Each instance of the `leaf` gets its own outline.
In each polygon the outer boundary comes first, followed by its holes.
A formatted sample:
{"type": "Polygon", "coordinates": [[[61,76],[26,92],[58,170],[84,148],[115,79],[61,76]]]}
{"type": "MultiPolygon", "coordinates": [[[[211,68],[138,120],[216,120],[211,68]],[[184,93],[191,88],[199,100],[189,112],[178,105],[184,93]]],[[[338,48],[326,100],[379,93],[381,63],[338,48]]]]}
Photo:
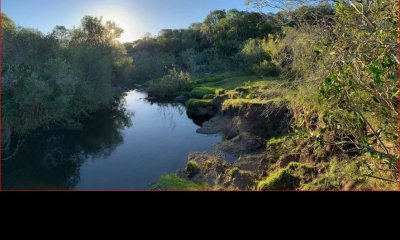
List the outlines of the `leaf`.
{"type": "Polygon", "coordinates": [[[386,61],[381,63],[382,66],[388,68],[394,65],[394,61],[390,58],[386,61]]]}
{"type": "Polygon", "coordinates": [[[329,77],[325,79],[324,82],[325,85],[330,86],[333,84],[333,79],[329,77]]]}
{"type": "Polygon", "coordinates": [[[380,75],[384,73],[385,72],[376,66],[375,65],[371,65],[368,69],[370,72],[376,75],[380,75]]]}
{"type": "Polygon", "coordinates": [[[378,129],[377,132],[378,137],[383,131],[382,129],[378,129]]]}
{"type": "Polygon", "coordinates": [[[317,46],[317,47],[314,48],[314,52],[318,54],[318,55],[322,53],[323,51],[323,49],[317,46]]]}
{"type": "Polygon", "coordinates": [[[374,64],[372,65],[367,69],[375,76],[373,76],[374,80],[375,83],[378,84],[382,83],[382,79],[381,79],[380,75],[382,75],[385,71],[381,69],[374,64]]]}
{"type": "Polygon", "coordinates": [[[385,158],[381,161],[384,161],[382,162],[388,165],[392,164],[391,163],[391,160],[387,158],[385,158]]]}
{"type": "Polygon", "coordinates": [[[373,98],[374,102],[379,103],[379,99],[377,97],[373,96],[373,98]]]}
{"type": "Polygon", "coordinates": [[[399,93],[400,90],[397,90],[396,93],[393,94],[392,97],[398,97],[400,92],[399,93]]]}
{"type": "Polygon", "coordinates": [[[372,134],[368,134],[367,137],[370,138],[375,137],[375,134],[371,133],[372,134]]]}
{"type": "Polygon", "coordinates": [[[381,77],[380,79],[380,74],[375,74],[374,77],[374,82],[377,84],[381,84],[382,82],[381,77]]]}

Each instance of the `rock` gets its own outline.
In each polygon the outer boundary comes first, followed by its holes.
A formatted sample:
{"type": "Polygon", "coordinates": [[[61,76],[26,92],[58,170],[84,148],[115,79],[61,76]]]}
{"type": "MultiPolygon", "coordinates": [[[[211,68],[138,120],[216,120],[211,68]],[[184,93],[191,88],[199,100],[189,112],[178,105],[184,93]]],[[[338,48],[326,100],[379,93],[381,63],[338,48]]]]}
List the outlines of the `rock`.
{"type": "Polygon", "coordinates": [[[239,156],[243,154],[252,153],[261,149],[265,146],[265,140],[257,136],[253,135],[249,133],[241,133],[240,135],[230,140],[225,141],[219,144],[216,148],[220,150],[236,156],[239,156]]]}
{"type": "Polygon", "coordinates": [[[241,169],[235,168],[230,168],[232,169],[228,169],[225,173],[224,176],[221,177],[220,184],[226,188],[231,189],[236,189],[243,190],[250,189],[254,186],[256,185],[256,178],[255,174],[252,173],[247,171],[242,171],[241,169]]]}
{"type": "Polygon", "coordinates": [[[173,100],[176,101],[186,101],[187,99],[187,97],[180,95],[182,96],[178,96],[173,100]]]}
{"type": "Polygon", "coordinates": [[[203,123],[202,127],[197,130],[197,133],[204,134],[216,134],[220,133],[224,134],[225,137],[229,139],[236,137],[239,133],[236,127],[232,125],[232,119],[228,117],[216,116],[208,121],[203,123]]]}
{"type": "Polygon", "coordinates": [[[188,163],[186,167],[178,171],[177,174],[180,177],[187,178],[196,183],[201,183],[199,184],[207,183],[213,186],[217,185],[223,189],[232,189],[245,190],[254,189],[257,183],[257,176],[259,175],[262,168],[261,166],[262,158],[258,156],[247,157],[241,161],[229,163],[225,161],[222,157],[207,153],[191,153],[188,158],[188,163]]]}
{"type": "Polygon", "coordinates": [[[188,103],[187,113],[189,117],[193,119],[200,118],[206,118],[210,119],[212,117],[216,114],[216,109],[212,103],[211,101],[205,100],[190,100],[188,103]]]}
{"type": "Polygon", "coordinates": [[[181,170],[177,172],[178,176],[185,177],[189,177],[191,181],[199,183],[207,183],[213,186],[218,176],[225,172],[227,164],[225,160],[218,156],[216,156],[206,153],[190,153],[188,159],[188,163],[185,169],[181,170]]]}

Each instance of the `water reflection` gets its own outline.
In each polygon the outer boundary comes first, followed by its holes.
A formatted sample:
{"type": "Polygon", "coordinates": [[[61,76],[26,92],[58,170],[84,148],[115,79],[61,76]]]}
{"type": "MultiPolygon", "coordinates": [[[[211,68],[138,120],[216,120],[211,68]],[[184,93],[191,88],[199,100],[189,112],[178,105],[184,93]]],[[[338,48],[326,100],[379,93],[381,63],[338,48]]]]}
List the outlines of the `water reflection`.
{"type": "Polygon", "coordinates": [[[80,182],[80,167],[86,160],[110,156],[116,147],[124,143],[123,132],[124,129],[132,126],[133,113],[126,110],[122,97],[120,101],[116,102],[111,109],[103,109],[91,117],[83,120],[83,128],[78,131],[54,131],[35,134],[26,140],[16,156],[13,158],[3,163],[3,189],[72,189],[80,182]]]}
{"type": "Polygon", "coordinates": [[[146,101],[147,93],[132,91],[127,94],[111,109],[104,109],[83,121],[83,129],[76,131],[55,131],[34,135],[25,141],[23,146],[14,158],[4,163],[3,168],[3,189],[42,189],[115,190],[144,190],[149,188],[149,184],[158,180],[161,174],[173,173],[186,165],[188,152],[199,152],[211,150],[221,139],[219,135],[208,136],[195,133],[198,128],[187,116],[185,106],[179,103],[158,103],[146,101]]]}
{"type": "Polygon", "coordinates": [[[163,103],[160,103],[156,104],[158,108],[157,111],[159,114],[161,120],[167,123],[170,129],[175,129],[177,125],[176,118],[176,113],[172,110],[175,110],[179,115],[178,117],[182,117],[186,112],[186,108],[183,104],[179,103],[169,103],[171,104],[163,103]]]}

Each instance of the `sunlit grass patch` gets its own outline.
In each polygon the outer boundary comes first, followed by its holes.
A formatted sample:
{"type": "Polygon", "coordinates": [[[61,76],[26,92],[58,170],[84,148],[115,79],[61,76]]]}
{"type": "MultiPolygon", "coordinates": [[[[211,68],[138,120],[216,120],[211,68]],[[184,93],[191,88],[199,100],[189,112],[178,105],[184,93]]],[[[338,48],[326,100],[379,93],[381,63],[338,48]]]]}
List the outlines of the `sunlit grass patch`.
{"type": "Polygon", "coordinates": [[[162,190],[167,190],[186,191],[199,191],[212,190],[211,186],[207,184],[198,184],[193,182],[177,176],[175,174],[171,174],[169,175],[163,175],[161,176],[159,182],[158,180],[157,186],[162,190]]]}

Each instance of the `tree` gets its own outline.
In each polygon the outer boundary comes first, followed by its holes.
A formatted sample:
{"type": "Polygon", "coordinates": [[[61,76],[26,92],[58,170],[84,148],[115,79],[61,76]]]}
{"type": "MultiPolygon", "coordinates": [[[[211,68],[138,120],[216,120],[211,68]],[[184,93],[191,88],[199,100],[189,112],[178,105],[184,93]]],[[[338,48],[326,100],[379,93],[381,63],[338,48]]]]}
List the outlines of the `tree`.
{"type": "Polygon", "coordinates": [[[336,1],[334,13],[327,7],[315,7],[321,1],[293,1],[256,0],[248,2],[259,8],[268,7],[283,9],[297,9],[291,13],[286,12],[283,18],[300,20],[293,25],[287,24],[292,27],[292,35],[285,30],[284,41],[289,42],[288,46],[292,49],[292,59],[291,70],[297,69],[301,73],[297,82],[299,89],[307,89],[308,94],[303,90],[299,95],[308,96],[307,101],[302,101],[304,112],[320,113],[318,127],[321,143],[332,146],[347,154],[361,154],[368,153],[378,160],[374,166],[368,166],[369,171],[377,170],[382,162],[388,165],[387,171],[392,172],[394,177],[398,171],[398,88],[397,81],[399,61],[397,55],[398,17],[397,2],[393,0],[387,1],[378,1],[368,0],[358,1],[352,0],[336,1]],[[312,28],[319,29],[301,41],[300,35],[306,33],[307,26],[315,25],[314,17],[320,17],[328,16],[329,21],[318,24],[312,28]],[[319,89],[319,95],[312,94],[319,89]]]}
{"type": "Polygon", "coordinates": [[[62,126],[78,119],[82,114],[96,110],[100,107],[111,103],[114,99],[113,84],[119,84],[126,83],[131,77],[131,71],[133,67],[133,59],[128,56],[124,46],[116,40],[123,31],[111,22],[102,23],[101,18],[87,16],[83,18],[81,26],[71,30],[58,25],[51,34],[46,35],[38,31],[17,26],[3,14],[3,60],[2,69],[3,77],[2,96],[4,101],[2,103],[3,143],[2,148],[8,150],[13,139],[19,139],[37,129],[43,127],[62,126]]]}

